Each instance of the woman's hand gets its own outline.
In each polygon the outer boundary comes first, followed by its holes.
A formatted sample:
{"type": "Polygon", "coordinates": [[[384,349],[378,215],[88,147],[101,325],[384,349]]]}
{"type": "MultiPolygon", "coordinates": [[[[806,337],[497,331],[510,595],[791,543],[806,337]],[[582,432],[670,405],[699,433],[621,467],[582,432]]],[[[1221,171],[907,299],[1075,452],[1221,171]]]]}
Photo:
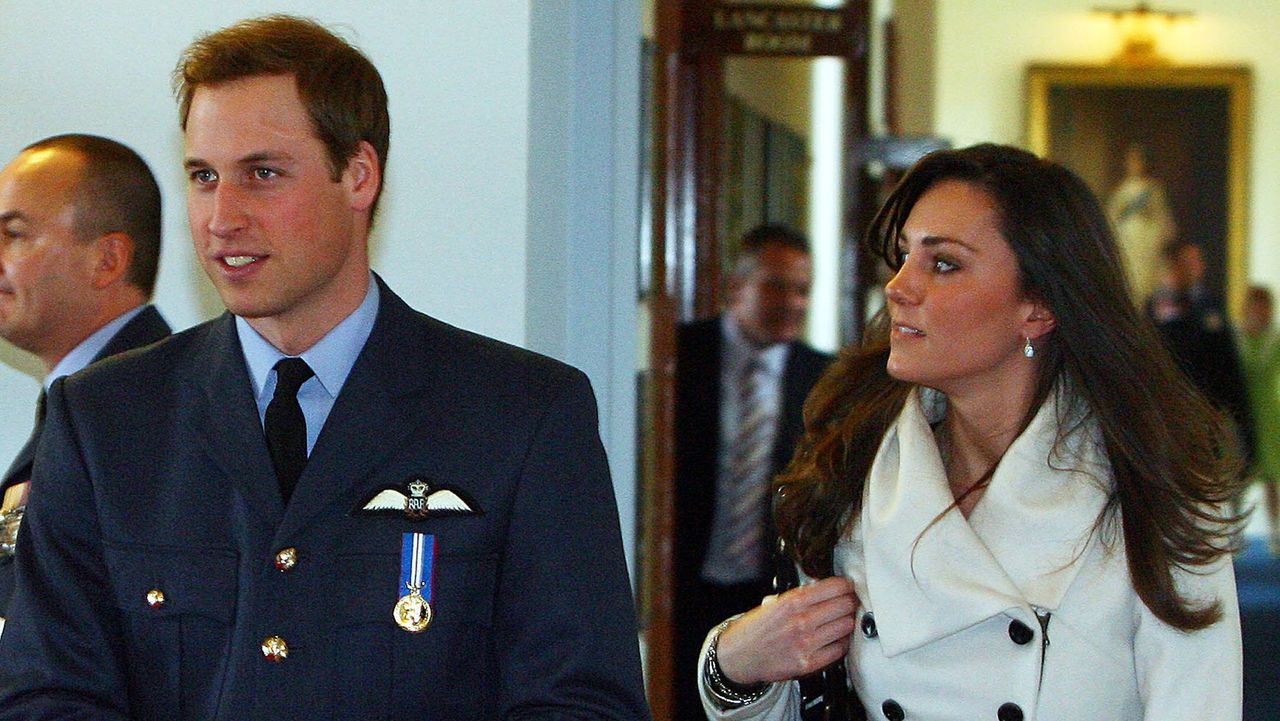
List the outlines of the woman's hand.
{"type": "Polygon", "coordinates": [[[847,653],[859,603],[851,581],[841,576],[834,576],[790,590],[778,596],[770,596],[759,606],[730,623],[721,634],[717,648],[717,657],[721,672],[732,682],[743,685],[792,679],[814,672],[835,662],[847,653]]]}

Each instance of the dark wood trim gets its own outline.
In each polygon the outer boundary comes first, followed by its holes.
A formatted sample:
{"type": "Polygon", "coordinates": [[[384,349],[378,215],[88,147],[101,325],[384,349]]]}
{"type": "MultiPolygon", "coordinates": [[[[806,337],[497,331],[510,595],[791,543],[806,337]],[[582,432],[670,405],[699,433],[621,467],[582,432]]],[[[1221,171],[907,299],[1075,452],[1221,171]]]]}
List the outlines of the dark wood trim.
{"type": "Polygon", "coordinates": [[[653,126],[646,131],[653,133],[653,207],[650,292],[646,299],[649,310],[649,368],[645,402],[648,417],[641,419],[643,438],[641,484],[638,593],[641,631],[645,641],[648,702],[654,719],[671,719],[673,711],[674,649],[673,589],[674,573],[674,387],[675,337],[678,309],[676,300],[682,274],[693,274],[693,257],[682,261],[678,239],[690,233],[682,231],[681,199],[690,193],[682,187],[685,175],[692,177],[692,172],[684,169],[682,139],[688,135],[681,124],[679,71],[681,0],[654,0],[656,54],[646,71],[653,74],[653,126]]]}
{"type": "Polygon", "coordinates": [[[696,97],[691,104],[696,116],[696,147],[692,149],[694,157],[695,213],[695,236],[689,240],[696,249],[695,285],[686,291],[692,302],[692,313],[680,318],[685,321],[709,317],[719,313],[722,303],[722,240],[718,236],[718,205],[724,98],[722,91],[724,74],[723,57],[703,54],[694,63],[696,97]]]}
{"type": "Polygon", "coordinates": [[[865,258],[862,236],[875,209],[875,197],[868,197],[868,191],[875,192],[866,180],[863,164],[856,159],[859,147],[869,134],[869,37],[865,30],[870,26],[870,2],[849,2],[846,7],[852,25],[864,29],[860,40],[846,59],[845,76],[845,112],[843,185],[844,189],[842,270],[841,275],[846,306],[842,309],[845,320],[840,339],[842,345],[854,342],[861,338],[866,307],[867,276],[864,270],[870,265],[865,258]]]}

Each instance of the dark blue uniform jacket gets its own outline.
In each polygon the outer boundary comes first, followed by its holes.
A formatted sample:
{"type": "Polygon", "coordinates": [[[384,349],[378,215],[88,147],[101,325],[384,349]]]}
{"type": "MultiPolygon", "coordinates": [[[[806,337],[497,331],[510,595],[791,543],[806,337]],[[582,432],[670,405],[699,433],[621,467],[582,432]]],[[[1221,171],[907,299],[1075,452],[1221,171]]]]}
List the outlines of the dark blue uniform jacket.
{"type": "Polygon", "coordinates": [[[134,356],[58,381],[49,395],[48,425],[36,459],[34,494],[19,541],[16,598],[0,646],[0,718],[185,719],[647,719],[638,663],[637,637],[614,500],[586,376],[566,365],[446,325],[411,310],[379,281],[382,302],[375,326],[332,410],[287,507],[281,501],[232,318],[225,315],[134,356]],[[395,624],[403,533],[434,535],[434,622],[422,633],[409,633],[395,624]],[[476,505],[478,513],[409,517],[361,513],[362,503],[382,488],[418,477],[458,491],[476,505]],[[261,647],[270,636],[287,642],[288,658],[271,662],[261,647]],[[281,572],[275,558],[283,548],[296,549],[296,566],[281,572]]]}

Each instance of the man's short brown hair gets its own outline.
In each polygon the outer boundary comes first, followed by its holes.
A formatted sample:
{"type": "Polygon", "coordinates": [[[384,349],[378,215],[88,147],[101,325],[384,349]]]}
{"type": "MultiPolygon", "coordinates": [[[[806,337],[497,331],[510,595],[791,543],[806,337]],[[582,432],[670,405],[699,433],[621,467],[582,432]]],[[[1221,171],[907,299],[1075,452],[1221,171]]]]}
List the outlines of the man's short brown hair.
{"type": "Polygon", "coordinates": [[[127,282],[141,290],[148,298],[153,294],[158,268],[162,229],[162,198],[157,182],[145,161],[132,149],[111,139],[93,135],[74,133],[49,137],[27,146],[22,152],[56,149],[76,153],[84,159],[84,166],[73,193],[74,217],[73,229],[79,241],[86,242],[109,233],[122,232],[131,238],[133,245],[132,257],[126,276],[127,282]]]}
{"type": "MultiPolygon", "coordinates": [[[[355,154],[359,141],[368,141],[375,151],[385,178],[390,129],[386,93],[379,72],[364,54],[313,19],[279,14],[245,20],[223,29],[198,37],[183,53],[174,72],[174,84],[179,103],[181,127],[185,130],[192,97],[196,87],[255,76],[292,75],[319,139],[326,146],[334,182],[340,179],[349,159],[355,154]]],[[[382,191],[381,183],[370,214],[371,220],[382,191]]]]}
{"type": "Polygon", "coordinates": [[[761,253],[771,244],[792,249],[807,255],[811,254],[809,242],[803,234],[787,225],[779,223],[763,223],[752,228],[743,235],[735,258],[732,272],[734,276],[741,278],[752,272],[758,266],[761,253]]]}

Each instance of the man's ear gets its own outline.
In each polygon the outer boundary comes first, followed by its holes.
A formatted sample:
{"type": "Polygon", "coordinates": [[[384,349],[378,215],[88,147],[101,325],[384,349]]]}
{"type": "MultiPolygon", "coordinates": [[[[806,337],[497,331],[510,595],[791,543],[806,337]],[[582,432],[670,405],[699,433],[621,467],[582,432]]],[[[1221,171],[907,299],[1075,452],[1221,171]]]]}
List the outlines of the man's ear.
{"type": "Polygon", "coordinates": [[[350,199],[351,209],[359,211],[371,208],[377,196],[382,180],[380,163],[376,152],[369,142],[362,140],[357,143],[356,152],[348,159],[342,180],[346,186],[350,199]]]}
{"type": "Polygon", "coordinates": [[[92,246],[91,261],[93,265],[90,270],[91,284],[96,289],[104,289],[126,278],[131,265],[134,249],[132,238],[126,233],[117,231],[102,235],[91,241],[92,246]]]}

